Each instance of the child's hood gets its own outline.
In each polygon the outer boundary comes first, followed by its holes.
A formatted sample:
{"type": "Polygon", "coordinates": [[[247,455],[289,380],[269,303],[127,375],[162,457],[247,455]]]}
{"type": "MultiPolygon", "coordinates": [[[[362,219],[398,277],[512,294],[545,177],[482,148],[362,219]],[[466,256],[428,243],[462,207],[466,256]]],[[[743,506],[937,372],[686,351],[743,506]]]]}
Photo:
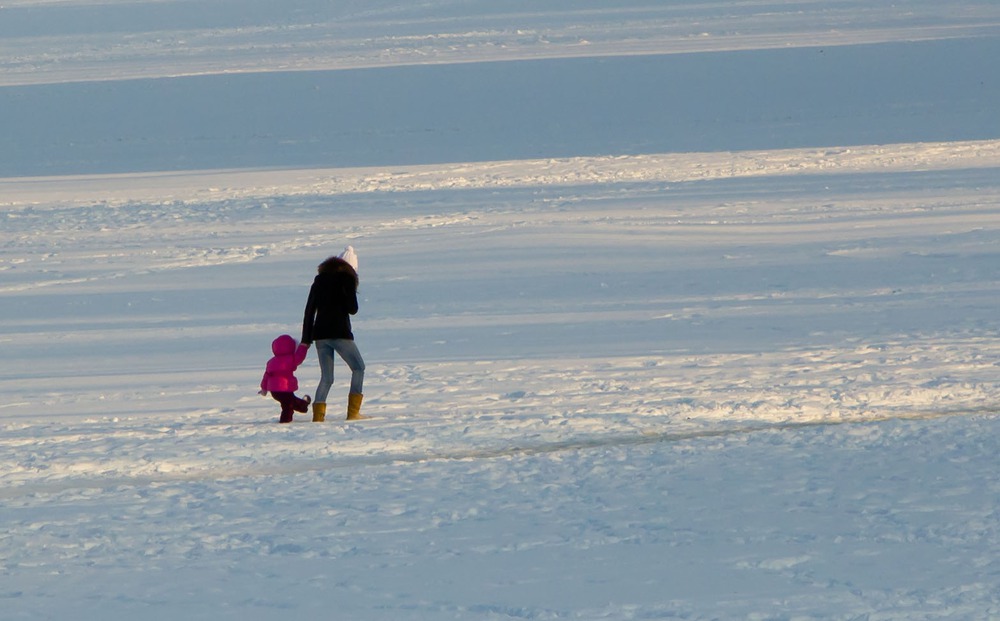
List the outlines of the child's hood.
{"type": "Polygon", "coordinates": [[[298,345],[296,341],[292,336],[286,334],[278,337],[272,342],[272,351],[274,355],[290,355],[294,353],[298,345]]]}

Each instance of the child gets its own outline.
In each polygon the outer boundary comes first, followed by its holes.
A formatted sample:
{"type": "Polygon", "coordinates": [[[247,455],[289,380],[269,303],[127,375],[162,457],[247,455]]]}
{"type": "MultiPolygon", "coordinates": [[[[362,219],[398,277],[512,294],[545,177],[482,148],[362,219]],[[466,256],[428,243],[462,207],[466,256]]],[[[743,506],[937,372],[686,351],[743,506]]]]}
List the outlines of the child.
{"type": "Polygon", "coordinates": [[[294,394],[298,387],[298,381],[294,374],[295,369],[304,361],[308,351],[308,344],[297,344],[293,337],[286,334],[278,337],[272,342],[272,350],[274,355],[268,362],[261,382],[259,394],[266,395],[270,391],[273,398],[281,404],[280,423],[291,423],[293,419],[293,411],[307,412],[311,397],[299,398],[294,394]]]}

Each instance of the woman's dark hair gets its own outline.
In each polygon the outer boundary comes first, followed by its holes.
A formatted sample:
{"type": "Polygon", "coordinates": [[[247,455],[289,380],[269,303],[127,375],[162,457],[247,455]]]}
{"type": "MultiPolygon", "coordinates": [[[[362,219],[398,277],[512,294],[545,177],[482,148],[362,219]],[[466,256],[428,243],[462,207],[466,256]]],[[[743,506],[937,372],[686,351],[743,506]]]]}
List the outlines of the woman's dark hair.
{"type": "Polygon", "coordinates": [[[332,273],[345,273],[350,275],[354,281],[355,289],[357,289],[359,282],[359,278],[357,273],[351,265],[342,259],[336,256],[331,256],[318,265],[317,270],[319,274],[332,273]]]}

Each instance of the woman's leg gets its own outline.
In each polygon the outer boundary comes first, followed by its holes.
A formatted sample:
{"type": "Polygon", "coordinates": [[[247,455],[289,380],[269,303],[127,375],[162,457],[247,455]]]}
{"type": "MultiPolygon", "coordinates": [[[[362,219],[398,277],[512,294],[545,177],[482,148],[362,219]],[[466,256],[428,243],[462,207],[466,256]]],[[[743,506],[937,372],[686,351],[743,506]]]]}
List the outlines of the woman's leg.
{"type": "Polygon", "coordinates": [[[325,404],[327,399],[328,394],[334,382],[334,367],[335,359],[334,354],[336,351],[335,340],[322,339],[315,342],[316,350],[321,372],[321,377],[316,389],[313,403],[320,404],[325,404]]]}
{"type": "Polygon", "coordinates": [[[350,392],[356,394],[362,394],[365,368],[365,363],[357,346],[353,340],[345,339],[332,339],[333,346],[352,371],[352,375],[350,392]]]}

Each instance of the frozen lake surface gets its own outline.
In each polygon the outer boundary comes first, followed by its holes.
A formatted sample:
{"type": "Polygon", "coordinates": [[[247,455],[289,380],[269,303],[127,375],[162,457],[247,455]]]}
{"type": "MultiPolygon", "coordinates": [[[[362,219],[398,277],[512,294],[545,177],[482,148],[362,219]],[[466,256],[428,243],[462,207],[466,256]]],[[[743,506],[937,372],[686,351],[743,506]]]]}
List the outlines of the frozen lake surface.
{"type": "Polygon", "coordinates": [[[997,37],[816,48],[808,47],[691,54],[558,59],[275,73],[256,73],[19,86],[1,89],[0,177],[247,167],[348,167],[676,152],[727,151],[967,140],[1000,136],[1000,119],[991,106],[1000,96],[994,61],[1000,54],[997,37]]]}

